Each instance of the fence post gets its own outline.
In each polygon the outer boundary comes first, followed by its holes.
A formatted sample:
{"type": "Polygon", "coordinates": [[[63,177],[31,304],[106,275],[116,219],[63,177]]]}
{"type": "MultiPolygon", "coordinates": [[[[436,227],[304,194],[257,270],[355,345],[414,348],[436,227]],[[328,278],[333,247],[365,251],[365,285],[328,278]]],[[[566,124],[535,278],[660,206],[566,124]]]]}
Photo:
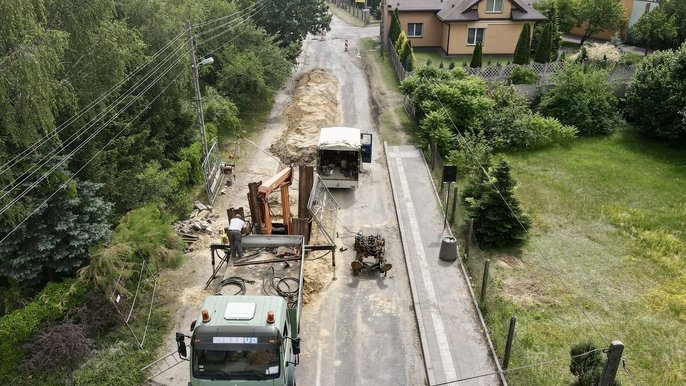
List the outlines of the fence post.
{"type": "Polygon", "coordinates": [[[489,270],[490,260],[486,259],[484,263],[484,269],[482,283],[481,287],[480,300],[482,306],[485,305],[485,299],[487,291],[488,282],[489,274],[489,270]]]}
{"type": "Polygon", "coordinates": [[[502,368],[505,370],[508,368],[509,364],[510,356],[515,328],[516,322],[516,316],[513,315],[510,320],[509,329],[506,344],[503,362],[502,368]]]}
{"type": "Polygon", "coordinates": [[[458,198],[459,191],[459,187],[457,185],[454,190],[452,207],[450,221],[451,225],[455,224],[454,223],[456,213],[458,198]]]}
{"type": "Polygon", "coordinates": [[[600,381],[598,386],[610,386],[614,384],[615,379],[616,375],[622,355],[624,347],[623,343],[620,341],[612,341],[609,347],[607,355],[607,359],[604,366],[600,381]]]}
{"type": "MultiPolygon", "coordinates": [[[[430,143],[431,159],[431,171],[434,171],[436,166],[437,160],[437,143],[431,139],[430,143]]],[[[441,190],[442,192],[442,188],[441,186],[441,190]]]]}
{"type": "Polygon", "coordinates": [[[465,245],[465,259],[466,259],[470,257],[470,248],[472,236],[473,228],[473,219],[469,219],[469,223],[467,235],[467,239],[465,245]]]}

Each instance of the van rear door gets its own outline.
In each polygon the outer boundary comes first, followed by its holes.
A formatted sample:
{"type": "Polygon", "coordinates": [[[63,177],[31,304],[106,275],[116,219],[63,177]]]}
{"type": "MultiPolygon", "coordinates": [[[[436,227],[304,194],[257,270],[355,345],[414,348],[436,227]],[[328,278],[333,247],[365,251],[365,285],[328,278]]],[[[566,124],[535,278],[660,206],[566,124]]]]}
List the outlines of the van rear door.
{"type": "Polygon", "coordinates": [[[361,136],[361,155],[363,163],[372,163],[372,133],[361,133],[360,138],[361,136]]]}

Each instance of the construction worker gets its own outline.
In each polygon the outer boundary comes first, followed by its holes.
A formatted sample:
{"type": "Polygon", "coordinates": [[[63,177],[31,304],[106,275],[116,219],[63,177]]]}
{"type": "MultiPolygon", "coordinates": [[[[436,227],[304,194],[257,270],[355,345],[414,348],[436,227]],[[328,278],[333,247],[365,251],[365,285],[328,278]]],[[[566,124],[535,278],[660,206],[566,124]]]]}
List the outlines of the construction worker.
{"type": "Polygon", "coordinates": [[[230,247],[231,257],[234,258],[238,257],[238,258],[242,257],[244,253],[242,246],[242,230],[247,228],[246,223],[242,220],[242,216],[240,214],[236,214],[230,221],[228,229],[228,236],[230,243],[230,247]]]}

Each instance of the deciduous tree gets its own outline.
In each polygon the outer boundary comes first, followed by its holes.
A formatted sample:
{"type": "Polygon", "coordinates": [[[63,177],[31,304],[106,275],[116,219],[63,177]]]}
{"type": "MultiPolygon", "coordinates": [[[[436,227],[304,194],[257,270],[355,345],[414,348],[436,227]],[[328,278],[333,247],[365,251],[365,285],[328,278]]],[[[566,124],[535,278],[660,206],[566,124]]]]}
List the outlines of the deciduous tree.
{"type": "Polygon", "coordinates": [[[668,48],[674,46],[678,35],[676,17],[673,15],[669,18],[660,7],[658,9],[647,13],[641,16],[637,23],[633,25],[630,31],[632,39],[643,45],[645,49],[644,55],[647,55],[650,48],[668,48]]]}
{"type": "Polygon", "coordinates": [[[583,26],[585,30],[580,42],[582,44],[590,37],[594,34],[602,30],[615,31],[619,29],[625,21],[625,17],[623,5],[617,0],[580,0],[579,12],[578,17],[577,26],[583,26]]]}

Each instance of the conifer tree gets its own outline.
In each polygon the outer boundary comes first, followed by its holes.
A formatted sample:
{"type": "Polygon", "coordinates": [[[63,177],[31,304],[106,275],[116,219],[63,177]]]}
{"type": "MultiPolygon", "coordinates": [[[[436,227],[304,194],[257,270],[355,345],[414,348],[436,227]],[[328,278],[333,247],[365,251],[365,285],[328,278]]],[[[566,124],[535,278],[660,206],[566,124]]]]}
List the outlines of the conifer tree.
{"type": "Polygon", "coordinates": [[[470,64],[469,66],[473,68],[480,68],[482,65],[482,45],[481,43],[477,43],[474,49],[470,64]]]}
{"type": "Polygon", "coordinates": [[[547,23],[544,28],[537,45],[534,58],[534,61],[538,63],[546,63],[550,62],[550,57],[552,38],[552,25],[549,23],[547,23]]]}
{"type": "Polygon", "coordinates": [[[530,25],[527,21],[524,25],[519,37],[514,54],[513,61],[514,64],[525,65],[529,64],[530,58],[531,40],[531,36],[530,25]]]}
{"type": "Polygon", "coordinates": [[[474,219],[474,231],[479,244],[485,247],[503,247],[516,245],[526,240],[527,235],[526,231],[530,226],[530,219],[521,210],[518,202],[514,196],[515,181],[510,174],[510,166],[505,160],[501,160],[498,166],[490,169],[491,179],[483,172],[479,173],[468,187],[464,189],[464,198],[467,204],[467,213],[469,218],[474,219]]]}
{"type": "Polygon", "coordinates": [[[391,24],[389,32],[389,38],[392,42],[396,42],[399,36],[402,31],[402,29],[399,22],[398,10],[396,8],[391,15],[391,24]]]}
{"type": "Polygon", "coordinates": [[[558,52],[561,47],[562,41],[562,31],[560,30],[559,19],[559,9],[557,0],[555,0],[552,5],[549,18],[549,23],[552,25],[551,30],[551,61],[557,61],[558,52]]]}

